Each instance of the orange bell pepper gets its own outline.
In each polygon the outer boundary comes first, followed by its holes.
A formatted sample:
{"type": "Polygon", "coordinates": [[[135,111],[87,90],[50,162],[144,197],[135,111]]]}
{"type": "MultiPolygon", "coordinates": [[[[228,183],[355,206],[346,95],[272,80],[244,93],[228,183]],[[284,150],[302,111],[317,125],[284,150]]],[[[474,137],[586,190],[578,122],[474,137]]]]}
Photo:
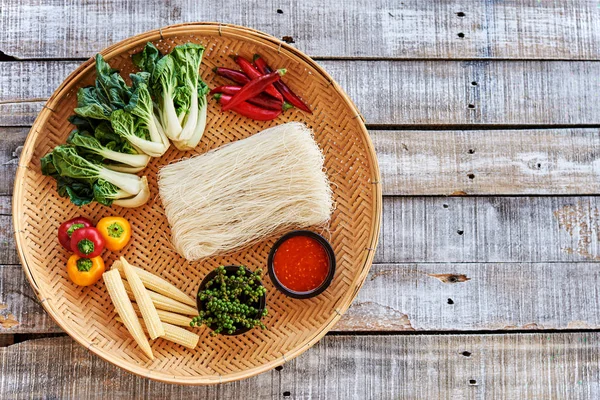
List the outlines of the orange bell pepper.
{"type": "Polygon", "coordinates": [[[75,254],[74,254],[68,259],[67,266],[67,271],[70,278],[75,284],[82,286],[90,286],[97,282],[105,271],[105,265],[103,259],[99,256],[92,258],[82,258],[75,254]]]}
{"type": "Polygon", "coordinates": [[[98,222],[96,227],[101,233],[105,240],[105,247],[112,251],[118,251],[124,248],[131,238],[131,225],[125,218],[114,216],[110,217],[104,217],[98,222]]]}

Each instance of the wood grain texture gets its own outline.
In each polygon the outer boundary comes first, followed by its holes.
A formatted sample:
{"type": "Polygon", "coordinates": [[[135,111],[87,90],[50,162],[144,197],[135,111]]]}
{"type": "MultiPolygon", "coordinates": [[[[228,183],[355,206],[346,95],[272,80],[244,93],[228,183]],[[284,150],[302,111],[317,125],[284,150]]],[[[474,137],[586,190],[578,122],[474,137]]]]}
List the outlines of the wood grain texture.
{"type": "Polygon", "coordinates": [[[375,259],[379,263],[429,262],[523,262],[600,261],[600,198],[594,197],[384,197],[382,229],[375,259]]]}
{"type": "Polygon", "coordinates": [[[0,394],[9,399],[42,398],[79,399],[137,399],[154,398],[185,399],[192,398],[263,399],[267,398],[318,399],[404,399],[427,398],[443,399],[492,398],[504,399],[597,398],[600,394],[600,357],[597,349],[600,333],[570,333],[566,334],[457,335],[449,336],[428,335],[374,336],[328,336],[306,353],[284,365],[280,371],[274,370],[243,381],[210,387],[192,387],[169,385],[146,380],[122,371],[93,355],[67,337],[33,340],[0,349],[0,394]]]}
{"type": "Polygon", "coordinates": [[[383,191],[384,195],[449,195],[460,191],[470,195],[492,195],[593,194],[600,193],[600,160],[598,156],[600,149],[599,129],[586,129],[505,130],[473,131],[369,131],[375,147],[382,175],[383,191]]]}
{"type": "Polygon", "coordinates": [[[144,7],[133,7],[123,0],[105,0],[74,5],[70,1],[54,0],[40,4],[34,0],[14,2],[3,0],[0,21],[5,33],[0,38],[0,51],[17,58],[84,58],[109,45],[138,33],[176,23],[191,21],[216,21],[243,25],[260,30],[280,38],[288,37],[297,47],[311,56],[325,57],[435,58],[600,59],[600,34],[597,28],[598,9],[596,0],[564,1],[510,0],[499,2],[491,1],[466,3],[458,0],[425,2],[417,0],[398,2],[387,0],[360,0],[328,2],[290,0],[253,2],[235,1],[225,7],[219,2],[172,1],[166,4],[158,0],[146,1],[144,7]]]}
{"type": "MultiPolygon", "coordinates": [[[[370,135],[374,143],[381,172],[384,195],[449,195],[460,191],[470,195],[538,195],[593,194],[600,193],[600,161],[597,156],[600,149],[599,129],[585,129],[507,130],[471,131],[389,131],[371,130],[370,135]]],[[[26,127],[0,128],[0,195],[12,194],[15,173],[21,149],[28,132],[26,127]]]]}
{"type": "MultiPolygon", "coordinates": [[[[582,62],[507,61],[355,61],[319,61],[355,102],[368,124],[381,125],[419,126],[480,125],[525,126],[545,125],[599,125],[600,119],[600,63],[582,62]]],[[[46,100],[63,80],[80,63],[68,62],[35,61],[31,62],[6,62],[0,72],[0,87],[7,88],[0,93],[0,126],[30,126],[46,100]]]]}
{"type": "MultiPolygon", "coordinates": [[[[333,332],[385,332],[410,331],[427,332],[446,331],[525,330],[600,329],[600,296],[596,289],[600,284],[600,269],[597,263],[462,263],[441,264],[374,264],[357,298],[334,328],[333,332]]],[[[7,319],[10,314],[17,323],[0,324],[0,333],[52,333],[61,331],[39,304],[25,279],[20,266],[0,266],[0,315],[7,319]]]]}

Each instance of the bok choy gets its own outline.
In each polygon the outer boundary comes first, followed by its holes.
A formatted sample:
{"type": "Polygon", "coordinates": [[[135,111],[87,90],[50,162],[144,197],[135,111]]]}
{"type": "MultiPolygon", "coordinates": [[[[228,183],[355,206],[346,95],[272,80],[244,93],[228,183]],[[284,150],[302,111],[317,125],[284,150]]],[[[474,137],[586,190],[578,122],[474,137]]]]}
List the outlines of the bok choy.
{"type": "Polygon", "coordinates": [[[163,56],[152,43],[148,43],[143,51],[133,56],[133,60],[135,64],[150,75],[150,90],[156,101],[157,118],[166,136],[171,139],[177,148],[181,150],[187,150],[195,148],[203,135],[206,123],[207,100],[208,88],[201,78],[199,71],[204,50],[202,45],[192,43],[176,46],[171,53],[163,56]]]}
{"type": "Polygon", "coordinates": [[[138,177],[135,173],[142,171],[153,157],[160,157],[169,149],[171,139],[179,150],[195,149],[203,134],[206,123],[208,87],[200,77],[199,71],[204,49],[202,45],[190,43],[175,47],[170,54],[164,55],[149,42],[143,51],[133,56],[133,62],[144,71],[129,75],[131,87],[116,69],[112,68],[100,54],[96,55],[96,79],[93,85],[79,89],[77,96],[77,106],[69,120],[77,128],[69,135],[66,145],[60,145],[41,159],[42,173],[55,178],[59,195],[70,199],[72,203],[81,206],[96,201],[102,204],[135,207],[142,205],[149,199],[150,193],[146,177],[138,177]]]}

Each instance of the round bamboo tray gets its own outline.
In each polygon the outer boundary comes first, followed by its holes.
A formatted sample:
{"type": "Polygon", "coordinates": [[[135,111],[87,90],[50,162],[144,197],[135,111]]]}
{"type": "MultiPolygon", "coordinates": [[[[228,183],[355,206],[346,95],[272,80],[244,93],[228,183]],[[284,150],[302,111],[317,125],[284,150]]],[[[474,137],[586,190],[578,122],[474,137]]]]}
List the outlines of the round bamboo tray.
{"type": "Polygon", "coordinates": [[[285,81],[308,102],[315,113],[311,115],[292,109],[269,123],[253,121],[231,112],[220,113],[220,107],[210,102],[206,133],[196,151],[182,153],[172,146],[164,156],[151,162],[144,173],[148,178],[153,197],[145,206],[136,209],[110,208],[95,204],[79,208],[57,194],[54,180],[41,174],[39,159],[57,145],[64,143],[72,127],[67,119],[73,113],[78,89],[93,83],[95,76],[93,59],[88,60],[73,72],[52,95],[35,121],[23,149],[16,178],[13,201],[13,213],[16,241],[25,274],[45,309],[65,332],[98,356],[133,373],[163,382],[194,385],[213,384],[243,379],[269,370],[290,360],[310,348],[334,326],[353,301],[370,268],[379,234],[382,202],[380,175],[374,150],[359,112],[337,83],[308,56],[269,35],[239,26],[213,23],[195,23],[170,26],[136,36],[109,47],[101,52],[112,67],[120,69],[124,77],[135,71],[130,56],[142,49],[146,42],[151,41],[163,52],[168,52],[176,45],[191,41],[203,44],[206,48],[201,70],[203,78],[211,88],[226,82],[211,71],[214,66],[236,67],[229,55],[236,54],[251,58],[254,53],[260,53],[272,67],[289,69],[285,81]],[[160,167],[175,160],[212,149],[229,142],[247,137],[268,127],[289,121],[302,121],[312,128],[326,159],[326,167],[334,192],[336,208],[328,228],[312,228],[329,239],[335,251],[338,264],[333,282],[325,292],[315,298],[303,300],[289,298],[277,291],[268,277],[266,265],[269,250],[279,236],[275,235],[238,252],[191,263],[179,256],[169,243],[170,230],[158,195],[156,173],[160,167]],[[204,276],[218,265],[244,264],[252,269],[261,267],[267,292],[268,317],[262,318],[268,330],[254,329],[242,335],[211,337],[208,327],[194,328],[201,338],[197,349],[190,350],[162,339],[152,341],[155,361],[147,360],[122,324],[115,320],[115,312],[102,281],[91,287],[78,287],[69,280],[65,266],[69,255],[57,242],[55,232],[61,222],[80,215],[96,221],[110,214],[122,215],[133,223],[133,240],[119,255],[106,251],[104,257],[108,267],[121,254],[132,263],[158,274],[193,296],[204,276]]]}

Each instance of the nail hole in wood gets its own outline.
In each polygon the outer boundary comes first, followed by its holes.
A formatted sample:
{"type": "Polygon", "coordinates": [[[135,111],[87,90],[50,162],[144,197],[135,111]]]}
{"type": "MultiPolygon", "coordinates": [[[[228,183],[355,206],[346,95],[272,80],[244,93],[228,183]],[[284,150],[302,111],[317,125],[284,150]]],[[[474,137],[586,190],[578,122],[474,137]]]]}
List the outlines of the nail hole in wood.
{"type": "Polygon", "coordinates": [[[278,8],[276,12],[279,14],[283,14],[283,10],[279,9],[278,8]]]}
{"type": "Polygon", "coordinates": [[[471,379],[470,381],[469,379],[469,384],[472,385],[476,385],[477,383],[477,381],[473,379],[471,379]]]}
{"type": "Polygon", "coordinates": [[[457,234],[459,235],[463,235],[464,233],[464,231],[462,230],[457,230],[457,234]]]}
{"type": "Polygon", "coordinates": [[[479,84],[475,81],[472,81],[471,84],[472,86],[476,86],[479,84]]]}
{"type": "Polygon", "coordinates": [[[475,152],[475,150],[473,149],[469,149],[468,152],[470,154],[474,154],[475,152]]]}
{"type": "Polygon", "coordinates": [[[448,298],[447,303],[447,304],[452,305],[454,304],[454,301],[452,299],[448,298]]]}
{"type": "Polygon", "coordinates": [[[463,12],[458,12],[455,14],[459,17],[464,17],[465,15],[465,13],[463,12]]]}
{"type": "Polygon", "coordinates": [[[463,351],[465,352],[462,352],[462,355],[466,357],[470,357],[471,355],[471,353],[467,351],[463,351]]]}
{"type": "Polygon", "coordinates": [[[291,396],[291,392],[287,391],[285,391],[284,393],[283,391],[283,396],[286,397],[287,397],[291,396]]]}
{"type": "Polygon", "coordinates": [[[538,170],[539,169],[541,168],[541,164],[539,162],[537,165],[538,170]]]}
{"type": "Polygon", "coordinates": [[[464,38],[465,36],[465,34],[461,32],[460,32],[456,35],[460,38],[464,38]]]}
{"type": "Polygon", "coordinates": [[[473,174],[469,174],[467,175],[469,179],[474,179],[475,177],[475,175],[473,174]]]}
{"type": "Polygon", "coordinates": [[[449,207],[448,204],[443,204],[443,208],[448,208],[449,207]]]}
{"type": "Polygon", "coordinates": [[[471,109],[475,109],[475,105],[473,104],[468,104],[468,108],[471,109]]]}
{"type": "Polygon", "coordinates": [[[283,366],[278,366],[274,369],[277,371],[281,371],[283,368],[283,366]]]}

